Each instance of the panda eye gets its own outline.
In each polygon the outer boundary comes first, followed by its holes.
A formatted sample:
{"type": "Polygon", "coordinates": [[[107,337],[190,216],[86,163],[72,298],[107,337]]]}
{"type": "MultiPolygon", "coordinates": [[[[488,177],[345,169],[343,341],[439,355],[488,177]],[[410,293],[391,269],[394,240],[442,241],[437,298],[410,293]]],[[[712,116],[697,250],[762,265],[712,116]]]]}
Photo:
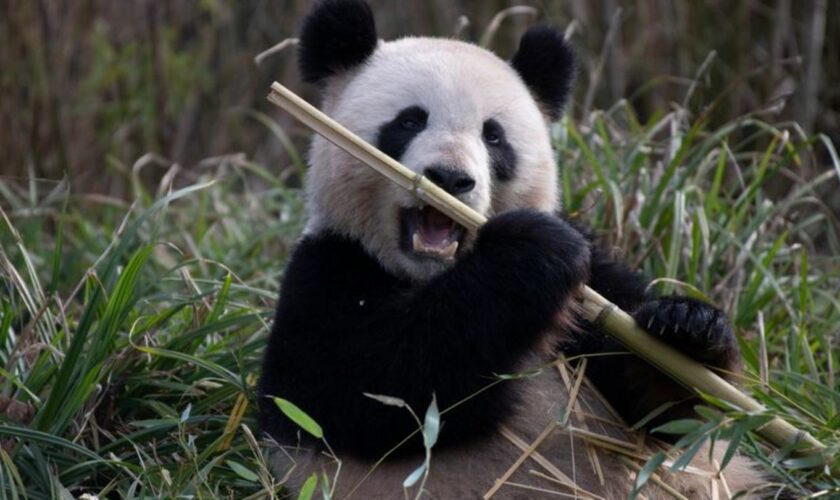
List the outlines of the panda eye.
{"type": "Polygon", "coordinates": [[[416,131],[414,130],[419,130],[424,126],[420,122],[413,118],[404,118],[400,123],[401,127],[407,130],[416,131]]]}
{"type": "Polygon", "coordinates": [[[418,132],[422,130],[426,127],[428,117],[428,113],[422,108],[418,106],[412,106],[400,112],[396,118],[395,121],[401,129],[412,132],[418,132]]]}
{"type": "Polygon", "coordinates": [[[496,147],[501,145],[504,141],[504,132],[501,126],[496,121],[491,119],[486,121],[483,126],[482,137],[487,145],[496,147]]]}

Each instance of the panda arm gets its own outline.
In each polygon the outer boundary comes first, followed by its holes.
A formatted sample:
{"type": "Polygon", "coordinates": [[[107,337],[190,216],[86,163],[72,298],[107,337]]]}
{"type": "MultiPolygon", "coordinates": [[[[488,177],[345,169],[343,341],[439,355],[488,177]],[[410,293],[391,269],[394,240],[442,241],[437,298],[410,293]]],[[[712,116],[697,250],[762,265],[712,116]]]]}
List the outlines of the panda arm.
{"type": "MultiPolygon", "coordinates": [[[[641,275],[609,257],[606,252],[593,243],[589,286],[622,309],[631,313],[639,324],[671,345],[692,357],[711,366],[729,371],[738,371],[740,355],[731,327],[724,313],[703,302],[679,296],[657,297],[647,291],[648,283],[641,275]]],[[[569,347],[563,349],[567,354],[580,355],[599,353],[622,353],[589,357],[587,375],[628,423],[633,424],[664,404],[673,404],[647,424],[651,428],[677,418],[691,418],[695,416],[693,408],[701,400],[641,358],[627,352],[621,344],[590,323],[584,321],[583,331],[569,347]]]]}
{"type": "MultiPolygon", "coordinates": [[[[380,394],[403,399],[421,416],[435,393],[441,411],[470,397],[442,417],[445,424],[440,443],[468,440],[489,433],[513,405],[506,384],[493,385],[493,375],[512,371],[523,354],[535,345],[551,322],[557,308],[569,297],[569,292],[585,280],[588,267],[588,245],[579,233],[560,220],[531,211],[515,211],[496,217],[481,229],[473,251],[460,258],[453,267],[421,285],[401,280],[384,271],[357,243],[335,236],[314,237],[301,243],[286,271],[274,327],[263,367],[262,395],[284,397],[301,407],[323,426],[327,441],[336,449],[370,457],[380,456],[417,428],[406,409],[383,405],[362,393],[380,394]]],[[[273,436],[288,439],[295,431],[272,404],[261,401],[261,425],[273,436]]]]}

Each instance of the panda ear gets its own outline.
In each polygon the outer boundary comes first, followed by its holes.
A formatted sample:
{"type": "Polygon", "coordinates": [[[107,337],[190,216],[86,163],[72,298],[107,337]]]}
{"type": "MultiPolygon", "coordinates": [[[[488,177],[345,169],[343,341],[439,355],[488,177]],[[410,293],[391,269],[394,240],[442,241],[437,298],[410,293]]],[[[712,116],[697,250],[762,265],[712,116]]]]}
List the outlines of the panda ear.
{"type": "Polygon", "coordinates": [[[298,50],[298,64],[304,81],[311,83],[318,83],[329,77],[363,63],[374,51],[377,45],[377,37],[375,24],[372,12],[367,3],[361,0],[319,0],[303,21],[298,50]]]}
{"type": "Polygon", "coordinates": [[[556,28],[544,26],[536,26],[528,29],[522,37],[517,51],[510,62],[551,119],[557,119],[561,114],[570,92],[576,71],[576,63],[573,50],[565,41],[563,32],[556,28]]]}

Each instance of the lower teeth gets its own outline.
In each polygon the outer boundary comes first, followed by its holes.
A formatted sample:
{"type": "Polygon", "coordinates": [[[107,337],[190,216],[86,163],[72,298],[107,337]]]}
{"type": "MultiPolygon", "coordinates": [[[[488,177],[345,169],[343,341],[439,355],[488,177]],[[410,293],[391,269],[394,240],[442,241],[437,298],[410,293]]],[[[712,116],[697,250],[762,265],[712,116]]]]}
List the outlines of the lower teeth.
{"type": "Polygon", "coordinates": [[[453,259],[457,251],[459,245],[458,241],[453,241],[443,248],[437,247],[431,247],[424,245],[421,237],[419,233],[415,232],[412,237],[413,251],[417,253],[436,256],[448,259],[453,259]]]}

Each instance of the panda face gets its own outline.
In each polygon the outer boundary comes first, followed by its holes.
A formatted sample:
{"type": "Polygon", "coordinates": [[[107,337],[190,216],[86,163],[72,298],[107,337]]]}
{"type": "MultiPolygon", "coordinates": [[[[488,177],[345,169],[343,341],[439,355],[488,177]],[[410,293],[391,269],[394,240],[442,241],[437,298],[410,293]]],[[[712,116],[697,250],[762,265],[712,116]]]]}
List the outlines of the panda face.
{"type": "MultiPolygon", "coordinates": [[[[430,179],[485,216],[516,207],[550,211],[558,209],[557,175],[546,124],[560,115],[575,73],[574,56],[559,29],[538,26],[527,29],[509,65],[484,49],[460,41],[431,38],[406,38],[390,42],[378,41],[373,13],[364,0],[319,0],[303,23],[299,41],[298,63],[304,80],[322,87],[323,111],[412,170],[430,179]]],[[[319,136],[314,138],[311,149],[307,187],[310,215],[306,233],[335,232],[356,240],[392,274],[423,281],[446,269],[468,251],[474,237],[438,211],[427,206],[319,136]]]]}
{"type": "MultiPolygon", "coordinates": [[[[528,207],[549,211],[557,208],[556,172],[544,115],[515,69],[493,54],[474,45],[452,40],[425,38],[408,38],[380,44],[364,65],[327,83],[323,110],[373,145],[414,171],[423,174],[474,209],[487,216],[509,208],[528,207]]],[[[329,229],[354,237],[390,271],[416,279],[425,279],[442,271],[469,248],[473,237],[444,215],[383,178],[322,139],[316,137],[310,153],[310,231],[329,229]]]]}

